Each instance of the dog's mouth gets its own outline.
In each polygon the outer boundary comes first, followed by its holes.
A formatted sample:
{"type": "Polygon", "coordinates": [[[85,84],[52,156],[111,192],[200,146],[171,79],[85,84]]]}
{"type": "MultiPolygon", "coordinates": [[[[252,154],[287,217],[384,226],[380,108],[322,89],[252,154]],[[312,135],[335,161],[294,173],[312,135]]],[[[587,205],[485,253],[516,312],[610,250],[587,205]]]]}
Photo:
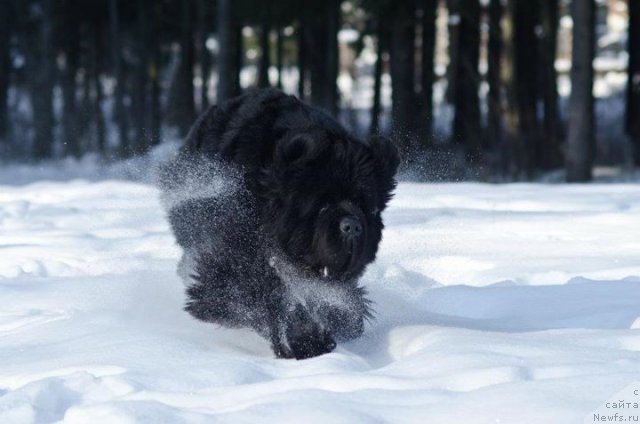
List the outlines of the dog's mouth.
{"type": "Polygon", "coordinates": [[[340,281],[349,279],[353,273],[357,259],[353,249],[350,245],[345,251],[339,254],[335,254],[325,258],[326,262],[322,261],[305,260],[301,267],[312,278],[317,278],[329,281],[340,281]]]}
{"type": "Polygon", "coordinates": [[[360,273],[365,262],[365,248],[367,237],[366,221],[360,212],[336,210],[333,214],[323,208],[314,224],[315,229],[312,239],[308,240],[296,233],[285,240],[280,241],[280,249],[282,256],[289,264],[289,275],[300,278],[318,280],[330,282],[346,282],[351,280],[360,273]],[[306,241],[301,243],[300,239],[306,241]]]}
{"type": "Polygon", "coordinates": [[[328,266],[324,266],[316,271],[316,276],[323,280],[328,280],[326,281],[335,280],[343,280],[347,278],[349,274],[348,270],[333,269],[328,266]]]}
{"type": "Polygon", "coordinates": [[[344,273],[338,270],[327,265],[322,266],[318,267],[317,265],[313,267],[307,264],[303,264],[298,267],[302,273],[305,278],[314,279],[318,279],[327,281],[336,280],[340,280],[344,273]]]}
{"type": "Polygon", "coordinates": [[[318,278],[322,280],[335,281],[345,281],[351,278],[357,273],[359,264],[361,260],[363,246],[358,242],[350,240],[342,240],[340,248],[326,249],[315,254],[311,254],[301,258],[299,267],[311,278],[318,278]]]}
{"type": "Polygon", "coordinates": [[[330,271],[328,266],[326,266],[322,268],[321,269],[319,272],[320,276],[324,279],[329,279],[331,275],[330,271]]]}
{"type": "Polygon", "coordinates": [[[279,275],[288,275],[294,277],[312,280],[320,280],[328,282],[332,282],[345,281],[349,279],[352,273],[348,266],[340,267],[336,265],[325,265],[311,264],[305,261],[283,261],[282,258],[273,257],[269,260],[269,264],[279,275]]]}

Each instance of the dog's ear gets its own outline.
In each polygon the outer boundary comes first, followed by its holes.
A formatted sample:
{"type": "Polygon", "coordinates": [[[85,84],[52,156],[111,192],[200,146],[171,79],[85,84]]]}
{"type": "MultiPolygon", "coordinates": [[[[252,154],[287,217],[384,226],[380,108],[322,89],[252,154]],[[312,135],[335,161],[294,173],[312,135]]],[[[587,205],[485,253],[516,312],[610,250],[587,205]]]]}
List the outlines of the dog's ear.
{"type": "Polygon", "coordinates": [[[400,161],[399,150],[391,140],[383,136],[375,135],[370,140],[370,146],[376,161],[377,173],[382,176],[382,180],[391,182],[396,174],[400,161]]]}
{"type": "Polygon", "coordinates": [[[298,134],[280,141],[276,149],[276,155],[275,159],[278,164],[285,165],[302,164],[313,157],[315,151],[314,140],[310,135],[304,134],[298,134]]]}

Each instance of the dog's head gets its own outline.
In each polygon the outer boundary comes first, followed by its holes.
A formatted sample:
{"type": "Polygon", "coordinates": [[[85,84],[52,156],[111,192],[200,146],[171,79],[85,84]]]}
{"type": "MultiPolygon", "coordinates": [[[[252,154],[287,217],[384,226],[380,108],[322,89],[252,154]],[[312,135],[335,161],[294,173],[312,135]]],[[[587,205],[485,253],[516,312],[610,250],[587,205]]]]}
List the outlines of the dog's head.
{"type": "Polygon", "coordinates": [[[399,163],[398,152],[390,140],[382,137],[373,137],[368,144],[354,139],[343,133],[334,133],[321,129],[306,130],[287,133],[276,145],[273,161],[259,178],[261,196],[264,202],[263,226],[277,246],[304,275],[339,282],[354,281],[375,258],[383,227],[381,215],[391,197],[396,184],[394,177],[399,163]]]}

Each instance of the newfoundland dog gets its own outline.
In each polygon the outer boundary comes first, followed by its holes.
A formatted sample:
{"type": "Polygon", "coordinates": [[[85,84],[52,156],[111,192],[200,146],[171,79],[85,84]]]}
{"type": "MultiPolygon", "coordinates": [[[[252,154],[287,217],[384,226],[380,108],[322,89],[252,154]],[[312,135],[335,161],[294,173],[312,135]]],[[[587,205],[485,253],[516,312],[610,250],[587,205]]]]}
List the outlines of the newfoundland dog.
{"type": "Polygon", "coordinates": [[[323,112],[277,90],[269,89],[253,91],[209,109],[197,120],[177,156],[162,168],[160,176],[163,203],[177,241],[185,252],[178,269],[187,286],[187,311],[198,319],[231,327],[250,327],[269,340],[276,355],[283,358],[308,358],[332,351],[338,341],[355,338],[363,332],[364,321],[371,316],[364,289],[357,284],[367,265],[375,259],[383,227],[381,215],[392,195],[399,160],[396,147],[386,138],[374,137],[367,142],[350,135],[338,122],[323,112]]]}

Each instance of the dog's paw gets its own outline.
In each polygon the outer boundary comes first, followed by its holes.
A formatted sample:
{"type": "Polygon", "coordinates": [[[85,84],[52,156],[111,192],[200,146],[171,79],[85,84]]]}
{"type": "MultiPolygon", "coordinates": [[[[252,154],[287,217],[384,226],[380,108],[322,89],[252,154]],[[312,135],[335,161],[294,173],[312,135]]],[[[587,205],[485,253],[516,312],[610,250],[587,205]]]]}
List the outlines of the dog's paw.
{"type": "Polygon", "coordinates": [[[329,331],[337,341],[346,341],[358,338],[364,332],[364,325],[365,317],[360,311],[336,309],[330,309],[325,314],[329,331]]]}
{"type": "Polygon", "coordinates": [[[276,355],[281,358],[307,359],[333,351],[336,347],[336,343],[330,333],[312,319],[311,315],[300,305],[296,305],[293,309],[287,316],[278,332],[278,336],[273,343],[273,348],[276,355]]]}

